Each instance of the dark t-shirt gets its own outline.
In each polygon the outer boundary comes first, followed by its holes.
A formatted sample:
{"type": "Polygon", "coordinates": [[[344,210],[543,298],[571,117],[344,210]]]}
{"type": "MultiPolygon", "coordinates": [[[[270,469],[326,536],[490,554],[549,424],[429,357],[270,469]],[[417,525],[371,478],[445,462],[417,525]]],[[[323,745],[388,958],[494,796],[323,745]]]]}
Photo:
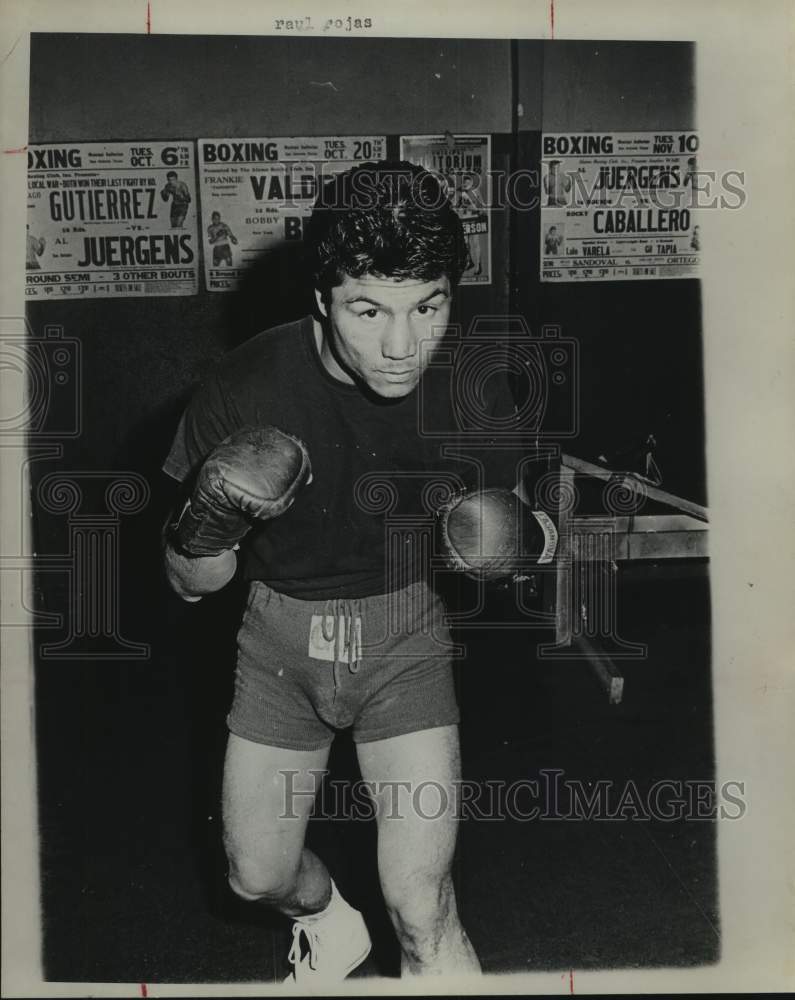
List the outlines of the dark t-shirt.
{"type": "Polygon", "coordinates": [[[433,509],[454,489],[487,486],[515,487],[518,469],[529,449],[512,434],[505,438],[515,408],[505,376],[498,372],[481,384],[455,376],[455,349],[440,349],[413,392],[399,400],[380,400],[334,378],[323,365],[317,348],[311,316],[300,321],[262,332],[229,354],[197,390],[181,420],[163,471],[181,482],[191,477],[221,440],[243,426],[274,426],[303,440],[310,456],[313,478],[283,515],[254,527],[241,546],[244,577],[263,580],[278,591],[303,599],[352,598],[387,592],[427,572],[433,509]]]}

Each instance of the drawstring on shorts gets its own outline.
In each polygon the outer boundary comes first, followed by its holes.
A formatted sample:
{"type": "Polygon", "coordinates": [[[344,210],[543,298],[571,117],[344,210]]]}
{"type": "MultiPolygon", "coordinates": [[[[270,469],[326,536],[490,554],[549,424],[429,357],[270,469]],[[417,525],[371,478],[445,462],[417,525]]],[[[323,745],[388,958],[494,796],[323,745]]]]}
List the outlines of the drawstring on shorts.
{"type": "Polygon", "coordinates": [[[334,700],[340,685],[338,667],[343,661],[346,652],[349,673],[354,674],[358,672],[359,662],[357,655],[358,638],[356,625],[362,618],[361,599],[350,600],[337,598],[327,600],[321,622],[322,635],[325,641],[334,644],[334,657],[332,669],[334,684],[334,700]],[[340,618],[343,618],[343,630],[340,636],[340,618]],[[330,629],[327,623],[329,617],[331,621],[330,629]],[[342,638],[342,650],[340,646],[340,638],[342,638]]]}

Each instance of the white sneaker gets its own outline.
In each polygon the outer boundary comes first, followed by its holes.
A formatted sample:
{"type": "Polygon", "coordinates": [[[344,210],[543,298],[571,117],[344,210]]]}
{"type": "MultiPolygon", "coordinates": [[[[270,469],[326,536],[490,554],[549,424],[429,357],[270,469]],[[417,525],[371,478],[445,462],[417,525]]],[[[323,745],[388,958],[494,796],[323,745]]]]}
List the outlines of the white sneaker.
{"type": "Polygon", "coordinates": [[[328,907],[322,913],[296,919],[293,925],[293,937],[288,959],[294,970],[284,982],[309,988],[340,982],[366,959],[371,949],[371,941],[362,915],[342,898],[332,880],[332,897],[328,907]]]}

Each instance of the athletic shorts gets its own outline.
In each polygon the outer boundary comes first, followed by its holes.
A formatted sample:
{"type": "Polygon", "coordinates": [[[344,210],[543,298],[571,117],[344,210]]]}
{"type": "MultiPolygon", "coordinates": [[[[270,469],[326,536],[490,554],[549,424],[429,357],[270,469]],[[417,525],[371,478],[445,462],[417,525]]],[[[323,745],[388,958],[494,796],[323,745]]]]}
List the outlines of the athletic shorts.
{"type": "Polygon", "coordinates": [[[352,727],[353,740],[362,743],[458,723],[459,715],[452,677],[452,644],[442,601],[424,581],[389,594],[356,599],[304,601],[281,594],[261,581],[252,581],[239,634],[234,699],[227,721],[230,732],[253,742],[291,749],[312,750],[331,745],[337,731],[352,727]]]}
{"type": "Polygon", "coordinates": [[[213,246],[213,266],[218,267],[221,263],[225,263],[232,267],[233,262],[230,244],[223,244],[213,246]]]}

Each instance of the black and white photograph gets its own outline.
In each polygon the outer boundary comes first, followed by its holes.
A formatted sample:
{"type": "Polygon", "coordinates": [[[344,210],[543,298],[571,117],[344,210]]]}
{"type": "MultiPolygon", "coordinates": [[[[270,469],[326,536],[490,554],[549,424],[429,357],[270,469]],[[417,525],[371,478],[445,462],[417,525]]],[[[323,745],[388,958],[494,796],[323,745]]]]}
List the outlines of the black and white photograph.
{"type": "Polygon", "coordinates": [[[766,992],[794,986],[793,927],[793,473],[792,218],[791,11],[773,0],[761,25],[750,3],[639,5],[577,3],[435,11],[236,3],[225,6],[158,0],[88,17],[90,4],[10,3],[3,14],[2,356],[3,928],[3,997],[384,994],[766,992]]]}

